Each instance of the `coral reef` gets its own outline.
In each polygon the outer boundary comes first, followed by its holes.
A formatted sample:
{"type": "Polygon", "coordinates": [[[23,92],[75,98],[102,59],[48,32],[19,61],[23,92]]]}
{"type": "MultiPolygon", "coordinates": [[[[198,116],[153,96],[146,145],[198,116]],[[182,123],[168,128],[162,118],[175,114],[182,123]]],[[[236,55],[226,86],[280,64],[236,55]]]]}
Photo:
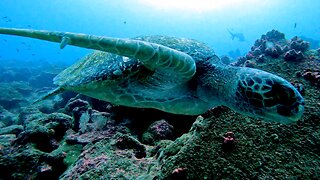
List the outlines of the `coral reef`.
{"type": "Polygon", "coordinates": [[[27,101],[25,98],[21,93],[13,87],[12,87],[10,83],[0,83],[0,90],[1,94],[0,99],[0,104],[3,108],[7,110],[11,110],[16,108],[20,108],[24,103],[25,106],[27,101]]]}
{"type": "Polygon", "coordinates": [[[9,134],[13,134],[17,135],[21,132],[23,131],[23,126],[21,125],[12,125],[7,127],[1,128],[0,129],[0,135],[9,134]]]}
{"type": "MultiPolygon", "coordinates": [[[[0,151],[6,148],[10,148],[10,147],[13,141],[14,142],[16,139],[16,135],[14,134],[3,134],[5,135],[0,135],[0,151]]],[[[4,165],[5,167],[5,164],[4,165]]]]}
{"type": "Polygon", "coordinates": [[[17,115],[14,115],[16,114],[10,112],[4,108],[0,105],[0,121],[1,119],[0,123],[4,125],[2,126],[9,126],[17,123],[17,119],[18,119],[17,115]]]}
{"type": "Polygon", "coordinates": [[[262,35],[261,38],[261,39],[265,39],[265,40],[273,42],[284,41],[285,39],[285,34],[273,29],[273,30],[267,32],[266,35],[262,35]]]}
{"type": "Polygon", "coordinates": [[[290,40],[286,40],[284,34],[276,30],[268,31],[265,35],[262,35],[260,39],[256,40],[250,51],[249,51],[245,57],[238,58],[237,62],[231,63],[235,66],[256,67],[253,62],[258,62],[263,63],[267,58],[265,57],[270,57],[275,59],[278,58],[284,59],[290,61],[301,61],[306,58],[304,53],[308,50],[310,46],[309,43],[296,36],[290,40]],[[251,63],[246,63],[249,59],[251,63]]]}
{"type": "Polygon", "coordinates": [[[310,43],[305,41],[300,38],[296,36],[292,38],[290,42],[289,49],[299,51],[304,52],[309,49],[310,45],[310,43]]]}
{"type": "Polygon", "coordinates": [[[319,178],[318,168],[320,167],[320,161],[315,161],[315,159],[319,160],[319,143],[316,139],[320,137],[319,129],[320,123],[307,120],[302,124],[290,126],[253,120],[239,115],[226,108],[221,107],[213,109],[210,113],[215,115],[212,117],[198,117],[190,131],[165,147],[159,150],[161,155],[159,158],[161,169],[158,179],[169,179],[174,171],[179,168],[186,169],[186,179],[240,179],[253,178],[258,179],[271,178],[280,179],[288,177],[297,178],[319,178]],[[237,133],[238,138],[236,148],[231,151],[225,151],[221,147],[225,144],[224,139],[231,140],[233,133],[224,133],[230,131],[237,133]]]}
{"type": "Polygon", "coordinates": [[[163,120],[159,120],[150,125],[146,132],[144,132],[142,139],[142,141],[143,143],[153,145],[157,143],[158,141],[167,139],[169,140],[173,139],[173,126],[168,123],[167,121],[163,120]]]}
{"type": "Polygon", "coordinates": [[[0,168],[2,169],[1,178],[6,179],[22,179],[26,178],[35,179],[39,179],[51,177],[55,179],[66,170],[66,165],[62,162],[66,156],[62,151],[52,151],[56,149],[60,146],[59,141],[61,141],[65,133],[71,126],[71,117],[60,113],[55,113],[47,115],[35,110],[23,113],[19,117],[22,125],[12,125],[1,129],[1,135],[0,140],[2,148],[0,148],[0,168]]]}
{"type": "Polygon", "coordinates": [[[34,149],[30,146],[26,146],[22,147],[12,147],[0,149],[0,160],[1,176],[0,174],[1,179],[49,179],[47,178],[54,179],[58,179],[59,175],[64,172],[66,167],[64,166],[63,159],[65,158],[65,154],[61,153],[50,153],[52,154],[42,152],[34,149]]]}
{"type": "Polygon", "coordinates": [[[292,49],[288,51],[284,54],[284,60],[289,61],[297,61],[305,59],[305,57],[301,51],[298,51],[298,52],[294,49],[292,49]]]}
{"type": "Polygon", "coordinates": [[[285,35],[282,33],[278,31],[274,30],[267,32],[266,35],[262,35],[260,39],[256,40],[253,47],[251,47],[251,51],[247,54],[247,57],[252,57],[250,58],[257,57],[262,54],[276,58],[280,56],[283,52],[283,50],[281,46],[282,45],[285,43],[285,35]]]}
{"type": "Polygon", "coordinates": [[[36,116],[41,118],[30,120],[25,120],[23,124],[25,130],[19,134],[14,144],[20,145],[24,145],[29,143],[33,143],[37,149],[46,152],[50,152],[58,148],[59,144],[58,143],[63,137],[68,129],[71,128],[71,124],[72,120],[71,117],[61,113],[53,113],[48,115],[40,113],[36,116]]]}
{"type": "MultiPolygon", "coordinates": [[[[20,112],[21,108],[27,106],[41,95],[42,93],[52,89],[54,86],[52,82],[52,78],[58,74],[63,68],[47,63],[44,61],[40,62],[22,61],[17,62],[12,60],[2,61],[0,65],[0,89],[1,93],[0,100],[0,106],[7,110],[11,112],[16,113],[20,112]]],[[[42,111],[50,113],[57,111],[57,109],[49,108],[48,106],[44,106],[42,111]]]]}
{"type": "MultiPolygon", "coordinates": [[[[320,157],[320,100],[319,96],[320,76],[320,55],[319,50],[309,50],[309,44],[297,36],[287,41],[284,34],[275,30],[268,32],[255,42],[249,53],[231,65],[238,66],[255,67],[281,76],[290,81],[304,96],[306,103],[304,117],[295,124],[287,125],[262,121],[243,116],[223,107],[217,107],[198,117],[190,116],[173,115],[150,109],[142,109],[114,106],[109,103],[73,93],[64,93],[58,98],[30,106],[29,102],[48,90],[52,89],[50,77],[57,72],[45,64],[28,69],[22,67],[4,68],[0,73],[1,80],[0,87],[3,93],[0,109],[0,179],[289,179],[319,179],[320,157]],[[41,81],[50,82],[46,84],[47,88],[39,89],[41,81]],[[16,104],[8,102],[14,98],[18,99],[20,103],[16,104]],[[19,71],[24,72],[26,77],[18,77],[19,71]]],[[[228,59],[223,60],[228,63],[228,59]]]]}
{"type": "Polygon", "coordinates": [[[231,59],[227,56],[223,56],[222,58],[221,56],[221,62],[224,64],[229,65],[231,63],[231,59]]]}
{"type": "Polygon", "coordinates": [[[313,72],[307,71],[301,76],[303,77],[307,80],[311,82],[311,83],[316,85],[319,86],[320,86],[320,71],[316,72],[313,72]]]}
{"type": "Polygon", "coordinates": [[[107,137],[93,144],[85,146],[83,151],[78,158],[73,167],[68,169],[60,178],[63,179],[129,179],[135,179],[139,177],[142,179],[150,179],[150,177],[155,177],[155,171],[150,171],[150,167],[156,164],[155,159],[151,158],[143,158],[145,155],[145,147],[142,145],[135,139],[125,134],[118,133],[110,137],[107,137]],[[150,174],[146,174],[149,170],[150,174]]]}

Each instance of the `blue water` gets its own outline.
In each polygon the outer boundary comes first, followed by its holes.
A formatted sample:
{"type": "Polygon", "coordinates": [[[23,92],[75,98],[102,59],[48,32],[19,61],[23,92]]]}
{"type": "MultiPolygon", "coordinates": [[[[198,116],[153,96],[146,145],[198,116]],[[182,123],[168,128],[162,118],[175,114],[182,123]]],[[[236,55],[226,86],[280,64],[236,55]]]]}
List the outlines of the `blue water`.
{"type": "MultiPolygon", "coordinates": [[[[229,51],[239,49],[242,55],[248,52],[254,41],[269,30],[276,29],[286,34],[287,39],[295,35],[308,37],[318,40],[320,39],[320,15],[319,11],[320,1],[316,0],[199,0],[195,1],[187,0],[173,0],[169,1],[137,0],[96,0],[92,1],[84,0],[0,0],[0,27],[9,27],[40,29],[75,32],[116,37],[133,37],[141,35],[165,35],[192,38],[202,41],[210,45],[220,56],[227,55],[229,51]],[[246,41],[232,40],[228,30],[237,33],[243,33],[246,41]],[[210,2],[212,4],[204,4],[210,2]]],[[[85,55],[89,50],[69,46],[61,51],[58,44],[18,37],[0,35],[0,59],[33,60],[45,60],[53,62],[64,62],[70,64],[85,55]]]]}

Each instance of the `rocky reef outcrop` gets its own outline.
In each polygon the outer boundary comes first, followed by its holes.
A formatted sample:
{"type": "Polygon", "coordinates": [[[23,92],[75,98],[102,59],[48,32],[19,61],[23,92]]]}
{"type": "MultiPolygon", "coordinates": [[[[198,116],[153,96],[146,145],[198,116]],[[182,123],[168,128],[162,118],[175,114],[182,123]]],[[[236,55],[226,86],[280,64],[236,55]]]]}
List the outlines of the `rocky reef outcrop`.
{"type": "Polygon", "coordinates": [[[246,55],[245,57],[240,57],[237,61],[232,64],[236,66],[255,67],[254,64],[256,62],[260,62],[258,63],[264,62],[268,59],[274,59],[278,58],[283,59],[287,61],[300,61],[306,58],[305,53],[309,49],[310,45],[309,43],[296,36],[289,40],[286,39],[284,34],[276,30],[272,30],[263,35],[262,35],[260,39],[256,40],[250,51],[246,55]]]}
{"type": "Polygon", "coordinates": [[[1,178],[6,179],[23,179],[26,177],[32,179],[39,179],[47,177],[57,178],[66,168],[66,166],[63,161],[66,156],[64,152],[56,150],[59,148],[66,131],[71,127],[71,117],[60,113],[55,113],[47,115],[42,113],[36,109],[26,109],[25,113],[21,113],[19,117],[19,121],[21,125],[13,125],[2,128],[0,130],[1,137],[12,137],[7,139],[2,138],[0,152],[0,168],[2,169],[1,178]]]}
{"type": "MultiPolygon", "coordinates": [[[[225,107],[217,107],[200,116],[187,116],[173,115],[150,109],[140,109],[117,106],[81,95],[64,93],[59,98],[47,101],[34,106],[24,105],[22,101],[19,107],[0,106],[0,170],[0,179],[134,179],[288,179],[319,179],[320,157],[320,106],[319,102],[320,66],[320,51],[311,49],[306,41],[297,37],[287,40],[284,34],[273,29],[256,41],[245,57],[240,58],[232,65],[258,68],[279,75],[290,81],[303,94],[306,104],[304,117],[295,124],[286,125],[254,119],[240,115],[225,107]]],[[[15,97],[26,98],[36,97],[30,90],[36,88],[29,79],[22,81],[30,81],[28,85],[23,83],[11,87],[15,97]]],[[[39,94],[51,88],[38,90],[39,94]]],[[[229,60],[224,58],[224,63],[228,64],[229,60]]],[[[42,80],[37,75],[34,79],[42,80]]]]}
{"type": "MultiPolygon", "coordinates": [[[[6,61],[1,61],[0,68],[0,89],[1,93],[0,100],[0,105],[6,110],[16,114],[20,112],[21,108],[29,105],[43,94],[47,92],[55,87],[52,80],[64,67],[62,65],[61,67],[48,63],[44,61],[38,62],[40,61],[19,61],[10,60],[6,61]]],[[[50,112],[56,111],[57,109],[53,110],[51,108],[50,112]]],[[[48,105],[45,106],[48,107],[48,105]]]]}

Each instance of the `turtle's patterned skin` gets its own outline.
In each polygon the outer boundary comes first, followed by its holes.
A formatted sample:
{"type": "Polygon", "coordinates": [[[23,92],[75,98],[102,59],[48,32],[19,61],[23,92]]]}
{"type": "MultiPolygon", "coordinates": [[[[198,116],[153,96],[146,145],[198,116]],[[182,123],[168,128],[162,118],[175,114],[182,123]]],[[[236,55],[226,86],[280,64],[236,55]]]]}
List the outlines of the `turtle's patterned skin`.
{"type": "Polygon", "coordinates": [[[74,91],[95,98],[126,106],[158,109],[167,112],[177,114],[195,115],[200,114],[215,106],[224,105],[238,112],[246,115],[284,123],[296,122],[302,115],[304,107],[304,100],[297,90],[287,81],[275,75],[256,69],[235,67],[223,65],[209,46],[195,40],[162,36],[154,36],[140,37],[133,39],[120,39],[79,34],[19,29],[0,28],[0,34],[9,34],[29,37],[61,43],[59,47],[63,48],[67,45],[73,45],[98,50],[85,57],[55,77],[54,82],[59,87],[44,98],[66,90],[74,91]]]}
{"type": "MultiPolygon", "coordinates": [[[[200,114],[208,110],[210,105],[196,97],[196,87],[192,87],[192,80],[185,82],[171,70],[159,68],[155,70],[151,70],[147,68],[138,60],[134,58],[130,58],[100,51],[96,51],[82,59],[61,73],[54,79],[54,83],[63,88],[84,94],[91,97],[111,102],[115,104],[128,106],[150,108],[155,108],[164,111],[177,114],[187,114],[189,115],[200,114]]],[[[194,59],[196,63],[210,58],[215,57],[214,52],[208,47],[202,43],[197,41],[188,39],[159,36],[152,36],[148,37],[139,37],[134,39],[140,41],[156,43],[188,54],[194,59]]]]}

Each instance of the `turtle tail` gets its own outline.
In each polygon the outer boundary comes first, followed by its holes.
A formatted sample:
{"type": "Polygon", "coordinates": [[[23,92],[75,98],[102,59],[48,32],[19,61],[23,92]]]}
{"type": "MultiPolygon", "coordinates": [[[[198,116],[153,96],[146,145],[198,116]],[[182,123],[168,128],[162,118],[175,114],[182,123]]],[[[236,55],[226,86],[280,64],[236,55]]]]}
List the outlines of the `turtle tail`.
{"type": "Polygon", "coordinates": [[[144,65],[146,67],[151,70],[159,69],[163,69],[167,70],[172,71],[175,76],[182,82],[188,81],[192,78],[196,71],[196,67],[195,62],[193,58],[187,54],[162,45],[138,40],[128,39],[113,38],[102,36],[96,36],[83,34],[79,34],[66,32],[58,32],[39,30],[24,29],[4,28],[0,28],[0,34],[16,35],[21,36],[39,39],[48,41],[60,43],[60,49],[64,48],[66,45],[70,45],[103,51],[116,54],[122,56],[139,59],[144,65]]]}
{"type": "Polygon", "coordinates": [[[59,87],[55,89],[42,96],[33,102],[32,104],[36,104],[42,101],[54,96],[63,92],[65,91],[60,87],[59,87]]]}

